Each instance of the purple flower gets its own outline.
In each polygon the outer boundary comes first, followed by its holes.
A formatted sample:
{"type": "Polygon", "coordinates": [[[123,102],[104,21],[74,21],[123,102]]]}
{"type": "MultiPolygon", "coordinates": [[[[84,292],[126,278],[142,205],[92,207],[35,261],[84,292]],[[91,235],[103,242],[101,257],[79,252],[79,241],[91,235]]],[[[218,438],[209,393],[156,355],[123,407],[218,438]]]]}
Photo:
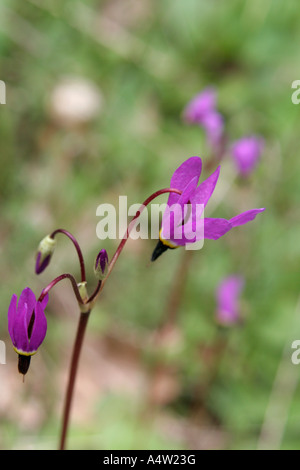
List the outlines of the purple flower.
{"type": "Polygon", "coordinates": [[[108,269],[108,264],[109,260],[108,259],[108,255],[105,249],[102,249],[98,254],[95,261],[94,270],[96,277],[100,280],[101,280],[106,276],[108,269]]]}
{"type": "Polygon", "coordinates": [[[237,323],[240,317],[239,298],[242,290],[244,286],[244,279],[239,276],[229,276],[222,281],[219,285],[216,292],[217,308],[216,313],[217,322],[224,325],[228,325],[237,323]]]}
{"type": "Polygon", "coordinates": [[[183,115],[185,121],[191,124],[202,124],[204,119],[210,114],[215,112],[216,106],[216,93],[214,89],[210,87],[198,94],[189,102],[184,110],[183,115]]]}
{"type": "Polygon", "coordinates": [[[234,143],[232,146],[231,152],[236,166],[239,173],[244,177],[248,176],[255,168],[260,158],[264,148],[264,142],[262,138],[254,136],[248,136],[242,138],[234,143]]]}
{"type": "Polygon", "coordinates": [[[198,157],[192,157],[187,160],[176,170],[171,178],[170,187],[182,191],[181,195],[174,193],[170,193],[167,203],[167,206],[162,218],[162,223],[159,237],[160,239],[152,255],[152,261],[169,248],[175,248],[199,241],[205,239],[211,239],[216,240],[224,235],[234,227],[242,225],[254,219],[257,214],[265,210],[264,208],[248,210],[228,220],[221,218],[202,218],[203,212],[209,200],[213,193],[219,177],[220,170],[220,166],[205,180],[198,186],[198,181],[201,173],[202,165],[202,160],[198,157]]]}
{"type": "MultiPolygon", "coordinates": [[[[44,339],[47,331],[47,321],[44,311],[48,302],[48,294],[41,302],[37,301],[35,296],[30,288],[24,288],[17,303],[17,295],[13,294],[8,311],[8,329],[15,351],[21,356],[29,357],[27,361],[23,359],[22,364],[28,364],[27,369],[29,368],[30,356],[34,355],[44,339]]],[[[24,371],[19,368],[19,371],[24,374],[28,371],[24,371]]]]}
{"type": "Polygon", "coordinates": [[[186,122],[190,124],[196,124],[200,126],[205,130],[207,139],[209,144],[214,147],[220,144],[223,136],[224,128],[224,123],[223,116],[216,110],[216,93],[214,89],[210,87],[205,89],[204,91],[196,95],[187,105],[183,113],[183,117],[186,122]]]}

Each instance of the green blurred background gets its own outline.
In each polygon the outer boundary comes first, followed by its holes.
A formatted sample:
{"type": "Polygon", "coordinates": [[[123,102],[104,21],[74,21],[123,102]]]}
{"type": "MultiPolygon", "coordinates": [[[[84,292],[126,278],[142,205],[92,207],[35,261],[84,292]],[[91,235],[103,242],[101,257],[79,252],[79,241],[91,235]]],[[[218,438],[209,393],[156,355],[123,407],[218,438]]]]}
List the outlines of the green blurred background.
{"type": "Polygon", "coordinates": [[[217,88],[219,109],[224,117],[230,141],[255,132],[265,138],[265,150],[258,168],[245,183],[238,180],[229,156],[224,159],[220,179],[209,209],[217,216],[229,217],[249,208],[266,207],[266,212],[249,225],[237,228],[216,242],[207,240],[202,250],[192,253],[185,277],[182,267],[186,251],[168,252],[153,264],[149,261],[156,240],[129,240],[92,314],[80,365],[67,448],[102,449],[299,449],[300,391],[297,385],[300,367],[291,363],[291,341],[300,338],[299,277],[299,195],[300,157],[298,144],[300,107],[291,103],[291,83],[299,78],[300,10],[297,0],[206,1],[202,0],[130,0],[82,1],[2,0],[0,7],[0,79],[6,82],[6,105],[0,105],[1,170],[0,174],[1,240],[0,293],[1,302],[0,337],[6,344],[6,365],[0,365],[0,448],[5,449],[56,449],[69,361],[79,312],[69,284],[65,281],[53,289],[47,310],[48,333],[23,383],[17,371],[17,358],[7,333],[7,310],[11,296],[29,285],[37,295],[45,285],[62,272],[71,272],[79,279],[79,268],[74,249],[61,235],[50,267],[38,277],[34,275],[34,259],[39,240],[59,226],[76,235],[86,259],[90,292],[94,288],[93,261],[99,249],[106,248],[111,258],[118,242],[96,238],[96,207],[103,203],[118,204],[118,195],[127,195],[129,204],[141,202],[157,189],[168,186],[172,172],[188,157],[199,154],[205,163],[209,157],[202,129],[182,124],[182,111],[188,100],[210,84],[217,88]],[[222,331],[215,324],[215,289],[222,278],[233,273],[243,274],[246,282],[241,305],[244,324],[222,331]],[[182,294],[174,327],[158,347],[154,339],[182,278],[182,294]],[[82,117],[72,103],[70,93],[76,83],[80,87],[82,117]]]}

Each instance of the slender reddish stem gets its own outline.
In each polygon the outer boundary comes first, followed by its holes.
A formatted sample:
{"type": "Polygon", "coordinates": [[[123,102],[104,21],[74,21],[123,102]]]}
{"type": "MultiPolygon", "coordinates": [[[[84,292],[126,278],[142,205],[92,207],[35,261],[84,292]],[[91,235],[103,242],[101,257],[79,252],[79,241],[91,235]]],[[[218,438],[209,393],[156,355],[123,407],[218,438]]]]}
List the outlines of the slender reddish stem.
{"type": "MultiPolygon", "coordinates": [[[[90,312],[90,310],[86,313],[81,312],[72,356],[68,383],[64,407],[62,428],[60,444],[61,451],[65,448],[67,432],[69,423],[72,402],[75,383],[78,367],[80,354],[82,347],[85,332],[90,312]]],[[[181,195],[181,191],[176,189],[168,188],[156,192],[146,199],[144,203],[142,204],[129,224],[125,233],[109,265],[108,272],[104,280],[99,281],[95,290],[88,300],[88,302],[94,301],[103,288],[104,284],[112,270],[126,242],[133,227],[135,221],[147,205],[155,198],[162,194],[173,192],[181,195]]],[[[52,288],[56,280],[54,280],[50,285],[45,288],[41,295],[45,296],[48,291],[52,288]]],[[[83,262],[80,249],[76,241],[74,246],[78,246],[79,250],[78,252],[79,256],[82,260],[81,268],[84,268],[83,262]]],[[[64,233],[68,236],[70,235],[67,231],[58,230],[52,233],[53,238],[57,232],[64,233]]],[[[76,290],[78,291],[77,284],[74,290],[77,298],[76,290]]],[[[85,274],[83,269],[82,272],[85,280],[85,274]]],[[[64,275],[63,276],[68,277],[71,275],[64,275]]],[[[64,277],[60,276],[60,280],[64,277]]]]}
{"type": "MultiPolygon", "coordinates": [[[[90,311],[80,314],[76,338],[74,345],[72,358],[69,376],[69,380],[66,395],[64,411],[63,416],[61,438],[60,445],[60,449],[64,449],[70,414],[72,400],[74,388],[80,353],[81,351],[84,335],[90,311]]],[[[42,291],[39,298],[41,302],[51,289],[58,283],[65,279],[69,279],[71,283],[78,302],[82,305],[83,303],[75,278],[70,274],[66,273],[59,276],[49,283],[42,291]]]]}
{"type": "Polygon", "coordinates": [[[89,312],[80,314],[76,337],[74,345],[73,350],[70,369],[68,383],[65,400],[63,415],[62,428],[61,432],[60,445],[60,451],[65,449],[67,433],[69,422],[74,389],[78,367],[80,355],[82,347],[85,332],[90,312],[89,312]]]}
{"type": "Polygon", "coordinates": [[[174,325],[177,319],[178,312],[181,304],[188,275],[189,268],[192,260],[192,251],[184,251],[180,264],[174,276],[173,281],[170,287],[170,291],[169,300],[168,304],[166,308],[166,312],[165,325],[174,325]]]}
{"type": "Polygon", "coordinates": [[[67,273],[59,276],[50,282],[42,291],[38,300],[42,301],[44,298],[53,287],[58,283],[65,279],[69,279],[70,280],[76,297],[78,302],[83,305],[83,301],[80,295],[78,287],[75,279],[71,274],[67,273]]]}
{"type": "Polygon", "coordinates": [[[148,205],[157,197],[163,194],[168,193],[175,193],[181,195],[183,191],[173,188],[164,188],[154,193],[145,200],[138,210],[135,215],[130,222],[124,235],[120,243],[109,264],[108,271],[106,277],[102,281],[102,283],[97,294],[95,292],[92,296],[93,298],[100,293],[104,286],[104,285],[110,274],[128,239],[131,231],[133,228],[136,220],[141,214],[144,209],[148,205]]]}
{"type": "Polygon", "coordinates": [[[103,281],[99,280],[96,288],[94,292],[89,298],[87,301],[87,303],[89,303],[93,301],[96,297],[100,291],[101,286],[103,281]]]}
{"type": "Polygon", "coordinates": [[[81,272],[81,281],[84,282],[86,281],[86,277],[84,260],[79,244],[74,236],[69,232],[63,229],[56,229],[50,236],[50,238],[54,239],[56,234],[60,233],[66,235],[72,242],[77,252],[79,260],[81,272]]]}

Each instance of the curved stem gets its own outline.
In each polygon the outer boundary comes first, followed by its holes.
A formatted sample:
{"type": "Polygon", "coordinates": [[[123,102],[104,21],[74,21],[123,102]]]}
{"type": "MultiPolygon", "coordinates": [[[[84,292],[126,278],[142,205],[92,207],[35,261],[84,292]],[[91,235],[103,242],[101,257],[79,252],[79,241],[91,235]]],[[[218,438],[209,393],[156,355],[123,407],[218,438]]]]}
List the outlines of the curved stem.
{"type": "Polygon", "coordinates": [[[48,293],[56,284],[65,279],[69,279],[70,280],[76,297],[79,304],[83,304],[84,303],[82,299],[75,279],[71,274],[67,273],[59,276],[50,282],[42,291],[38,300],[41,302],[48,293]]]}
{"type": "Polygon", "coordinates": [[[106,277],[102,281],[101,286],[98,285],[95,292],[91,296],[94,300],[102,290],[106,281],[111,273],[114,266],[123,249],[133,227],[136,220],[141,214],[145,207],[150,203],[157,197],[163,194],[168,193],[175,193],[181,195],[183,191],[173,188],[164,188],[154,193],[145,200],[138,210],[135,215],[130,222],[124,235],[120,242],[118,247],[111,260],[108,267],[108,271],[106,277]]]}
{"type": "Polygon", "coordinates": [[[89,303],[93,301],[96,297],[100,291],[101,286],[103,281],[99,280],[96,288],[94,292],[89,298],[87,301],[87,303],[89,303]]]}
{"type": "Polygon", "coordinates": [[[170,293],[166,310],[166,316],[162,329],[164,326],[175,325],[177,318],[179,309],[180,309],[185,287],[186,287],[187,278],[190,265],[193,258],[192,253],[189,249],[182,254],[182,258],[178,268],[177,269],[177,274],[174,276],[173,281],[170,287],[170,293]]]}
{"type": "Polygon", "coordinates": [[[66,235],[72,242],[77,252],[79,260],[81,272],[81,281],[84,282],[86,281],[86,277],[84,260],[79,244],[74,236],[69,232],[63,229],[56,229],[50,236],[50,238],[54,239],[56,234],[60,233],[66,235]]]}
{"type": "Polygon", "coordinates": [[[74,345],[73,350],[70,369],[67,389],[65,399],[64,409],[63,414],[62,427],[60,441],[60,450],[64,450],[65,448],[71,408],[73,397],[74,388],[75,384],[79,361],[81,351],[85,332],[90,312],[89,310],[88,312],[84,313],[81,312],[77,329],[76,337],[74,345]]]}
{"type": "MultiPolygon", "coordinates": [[[[66,393],[60,442],[60,450],[65,449],[66,441],[74,390],[80,355],[81,350],[88,320],[91,309],[85,313],[81,312],[78,325],[76,337],[73,349],[67,389],[66,393]]],[[[167,188],[156,192],[144,201],[129,224],[125,233],[109,265],[108,272],[104,280],[98,282],[97,286],[94,292],[87,301],[87,304],[95,300],[101,291],[119,256],[126,242],[133,227],[135,221],[144,209],[150,202],[161,194],[173,192],[181,195],[181,190],[167,188]]],[[[61,276],[53,281],[43,290],[40,298],[43,298],[52,287],[58,282],[68,276],[72,283],[76,283],[73,286],[75,294],[79,296],[81,303],[83,303],[79,293],[77,285],[73,276],[65,274],[61,276]]],[[[67,234],[69,233],[58,229],[52,235],[53,238],[57,232],[61,232],[67,234]]],[[[82,259],[81,268],[84,267],[83,260],[79,254],[79,258],[82,259]]],[[[78,244],[74,244],[79,248],[79,253],[81,254],[78,244]]]]}

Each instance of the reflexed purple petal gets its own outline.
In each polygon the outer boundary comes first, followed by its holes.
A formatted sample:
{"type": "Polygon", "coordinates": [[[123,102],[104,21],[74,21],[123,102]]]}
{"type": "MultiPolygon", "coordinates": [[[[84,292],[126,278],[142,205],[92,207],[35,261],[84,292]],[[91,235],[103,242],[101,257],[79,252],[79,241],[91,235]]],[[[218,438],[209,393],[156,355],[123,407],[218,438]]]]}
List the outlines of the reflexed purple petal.
{"type": "Polygon", "coordinates": [[[171,242],[179,246],[183,246],[189,243],[193,243],[202,239],[211,239],[216,240],[224,235],[233,228],[229,221],[225,219],[211,218],[203,218],[205,219],[198,218],[197,225],[195,218],[191,218],[183,227],[179,227],[175,230],[174,237],[171,242]]]}
{"type": "Polygon", "coordinates": [[[191,203],[194,204],[202,204],[206,206],[210,198],[211,197],[216,185],[220,174],[220,167],[221,169],[220,165],[209,177],[200,184],[196,190],[191,198],[191,203]]]}
{"type": "Polygon", "coordinates": [[[14,335],[13,328],[16,317],[17,311],[17,295],[15,294],[13,294],[9,307],[8,312],[8,330],[13,343],[14,343],[14,335]]]}
{"type": "MultiPolygon", "coordinates": [[[[17,310],[17,315],[23,315],[25,306],[27,306],[27,311],[29,315],[31,315],[30,311],[31,312],[35,309],[36,299],[35,295],[32,290],[28,287],[27,286],[22,292],[19,299],[17,310]]],[[[29,318],[28,323],[30,319],[31,318],[29,318]]]]}
{"type": "Polygon", "coordinates": [[[28,352],[29,341],[28,338],[28,328],[32,314],[35,308],[36,303],[36,299],[34,294],[30,288],[25,288],[22,292],[20,296],[17,308],[17,312],[13,327],[14,345],[17,349],[28,352]]]}
{"type": "MultiPolygon", "coordinates": [[[[179,166],[175,171],[171,179],[170,184],[170,188],[177,189],[183,191],[189,183],[193,178],[197,177],[197,183],[201,174],[202,166],[202,159],[196,156],[188,159],[179,166]]],[[[173,204],[177,203],[180,195],[174,193],[170,193],[167,204],[171,206],[173,204]]]]}
{"type": "Polygon", "coordinates": [[[177,227],[173,235],[172,243],[175,243],[181,246],[187,243],[193,243],[202,239],[203,239],[203,219],[201,219],[204,208],[208,202],[214,190],[220,174],[220,165],[206,180],[202,182],[196,190],[192,194],[190,198],[191,206],[191,211],[189,219],[185,222],[184,227],[177,227]]]}
{"type": "Polygon", "coordinates": [[[28,305],[29,304],[25,303],[22,309],[22,313],[18,310],[13,327],[14,345],[17,349],[28,353],[29,342],[28,335],[28,326],[33,310],[30,310],[30,314],[28,314],[28,305]]]}
{"type": "Polygon", "coordinates": [[[175,225],[181,224],[185,217],[188,202],[190,201],[195,190],[197,186],[198,176],[192,178],[183,190],[181,195],[175,195],[179,197],[176,202],[171,205],[167,204],[167,206],[162,219],[162,227],[169,223],[170,213],[173,212],[175,225]]]}
{"type": "MultiPolygon", "coordinates": [[[[189,211],[192,206],[189,202],[194,191],[197,185],[198,177],[194,177],[186,187],[180,196],[177,202],[171,206],[167,205],[166,209],[163,215],[162,222],[162,229],[160,235],[161,239],[168,240],[172,241],[172,244],[178,245],[175,241],[178,237],[182,241],[182,234],[183,223],[185,219],[189,214],[189,211]]],[[[183,243],[179,243],[180,246],[183,243]]]]}
{"type": "Polygon", "coordinates": [[[204,218],[204,238],[207,239],[211,239],[216,240],[227,233],[232,227],[231,223],[228,220],[220,218],[204,218]]]}
{"type": "Polygon", "coordinates": [[[229,221],[233,227],[239,226],[245,224],[250,221],[255,219],[256,215],[264,211],[265,209],[266,208],[261,208],[259,209],[255,209],[249,210],[238,215],[229,220],[229,221]]]}
{"type": "Polygon", "coordinates": [[[32,332],[29,343],[29,352],[35,352],[43,341],[45,337],[47,329],[47,322],[45,314],[42,306],[40,302],[37,302],[35,310],[35,318],[33,326],[32,332]]]}
{"type": "Polygon", "coordinates": [[[244,281],[242,277],[238,276],[229,276],[222,281],[219,285],[217,289],[216,295],[217,299],[217,312],[216,312],[218,321],[222,323],[235,323],[239,318],[239,307],[238,302],[240,294],[244,286],[244,281]]]}
{"type": "Polygon", "coordinates": [[[30,354],[36,351],[37,348],[43,340],[46,333],[47,325],[44,310],[48,301],[48,295],[46,295],[42,302],[37,302],[34,294],[29,287],[22,291],[17,306],[17,296],[13,295],[8,312],[8,326],[10,335],[14,346],[17,351],[19,351],[30,354]]]}

